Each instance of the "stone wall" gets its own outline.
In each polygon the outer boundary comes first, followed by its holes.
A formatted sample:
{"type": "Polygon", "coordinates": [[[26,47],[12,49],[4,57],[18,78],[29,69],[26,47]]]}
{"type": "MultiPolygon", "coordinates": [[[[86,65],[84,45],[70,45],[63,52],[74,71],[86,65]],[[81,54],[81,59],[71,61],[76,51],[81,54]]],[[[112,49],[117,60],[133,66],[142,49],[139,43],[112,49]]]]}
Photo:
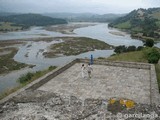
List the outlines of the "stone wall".
{"type": "MultiPolygon", "coordinates": [[[[154,65],[149,64],[145,63],[126,62],[113,62],[105,60],[100,60],[96,59],[98,60],[94,60],[94,64],[104,65],[111,66],[124,67],[140,69],[145,69],[150,70],[150,76],[151,94],[150,99],[151,97],[151,103],[159,104],[158,103],[160,102],[159,99],[160,98],[158,88],[157,80],[156,76],[155,69],[154,65]]],[[[0,105],[1,104],[7,101],[17,95],[21,92],[27,90],[34,90],[38,88],[42,85],[46,83],[54,77],[55,77],[66,70],[67,69],[73,65],[78,62],[79,63],[88,63],[90,62],[89,59],[76,59],[62,67],[56,69],[47,74],[40,78],[36,80],[19,90],[18,91],[11,94],[0,101],[0,105]]]]}
{"type": "Polygon", "coordinates": [[[73,60],[73,61],[66,64],[66,65],[59,68],[51,72],[44,77],[39,79],[39,80],[35,82],[37,83],[34,83],[29,87],[26,89],[29,90],[27,89],[34,90],[38,88],[42,85],[46,83],[50,80],[56,76],[60,74],[70,67],[76,63],[77,63],[78,59],[77,59],[73,60]]]}
{"type": "MultiPolygon", "coordinates": [[[[100,60],[96,59],[98,60],[94,60],[94,64],[104,65],[111,66],[123,67],[132,68],[142,69],[146,69],[150,70],[151,69],[151,65],[146,63],[142,63],[132,62],[114,62],[106,60],[102,60],[104,59],[100,60]]],[[[83,64],[83,62],[87,63],[91,62],[87,59],[78,59],[77,62],[82,62],[83,64]]]]}
{"type": "Polygon", "coordinates": [[[150,95],[151,100],[151,104],[155,103],[156,104],[158,105],[160,102],[160,97],[158,85],[157,80],[156,74],[155,67],[154,65],[151,65],[150,74],[150,90],[151,88],[150,92],[151,96],[150,95]]]}

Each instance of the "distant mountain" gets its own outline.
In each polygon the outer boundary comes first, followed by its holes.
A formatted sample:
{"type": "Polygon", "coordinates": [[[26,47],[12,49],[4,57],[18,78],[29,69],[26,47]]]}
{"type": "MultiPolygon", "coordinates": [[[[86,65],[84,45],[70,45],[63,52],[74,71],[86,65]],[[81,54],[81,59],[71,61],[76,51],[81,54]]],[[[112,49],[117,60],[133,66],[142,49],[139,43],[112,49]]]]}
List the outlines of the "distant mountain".
{"type": "Polygon", "coordinates": [[[5,16],[16,15],[20,13],[16,13],[4,12],[0,12],[0,18],[1,16],[5,16]]]}
{"type": "Polygon", "coordinates": [[[125,15],[126,14],[106,14],[102,15],[90,13],[47,13],[43,14],[43,15],[55,18],[61,18],[65,19],[70,22],[109,22],[114,20],[125,15]]]}
{"type": "Polygon", "coordinates": [[[126,30],[130,32],[133,38],[134,37],[138,37],[144,39],[142,38],[151,39],[159,39],[160,37],[160,8],[150,8],[148,9],[141,9],[135,10],[126,15],[127,16],[121,17],[119,18],[109,24],[110,27],[113,27],[126,30]]]}
{"type": "Polygon", "coordinates": [[[18,14],[20,15],[16,15],[2,16],[0,18],[0,22],[10,22],[18,25],[33,26],[44,26],[51,25],[62,24],[66,24],[67,22],[66,20],[58,18],[52,18],[47,16],[43,16],[39,14],[18,14]]]}

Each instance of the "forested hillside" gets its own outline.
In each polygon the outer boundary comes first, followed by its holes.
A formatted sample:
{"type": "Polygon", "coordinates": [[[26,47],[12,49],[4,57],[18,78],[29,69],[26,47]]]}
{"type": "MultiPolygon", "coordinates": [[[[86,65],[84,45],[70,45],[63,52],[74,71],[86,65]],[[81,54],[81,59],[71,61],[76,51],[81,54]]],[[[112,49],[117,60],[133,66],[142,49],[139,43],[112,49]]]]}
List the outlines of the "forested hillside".
{"type": "Polygon", "coordinates": [[[62,24],[66,24],[67,22],[66,20],[58,18],[53,18],[45,16],[44,16],[37,14],[22,14],[18,15],[14,15],[6,16],[1,16],[0,18],[0,22],[3,23],[11,23],[12,26],[20,26],[24,28],[27,28],[31,26],[44,26],[51,25],[62,24]]]}
{"type": "Polygon", "coordinates": [[[160,8],[152,8],[148,9],[141,9],[135,10],[131,12],[125,16],[117,19],[109,24],[109,27],[113,27],[129,31],[131,33],[132,37],[136,37],[144,39],[151,39],[158,40],[160,37],[160,8]]]}

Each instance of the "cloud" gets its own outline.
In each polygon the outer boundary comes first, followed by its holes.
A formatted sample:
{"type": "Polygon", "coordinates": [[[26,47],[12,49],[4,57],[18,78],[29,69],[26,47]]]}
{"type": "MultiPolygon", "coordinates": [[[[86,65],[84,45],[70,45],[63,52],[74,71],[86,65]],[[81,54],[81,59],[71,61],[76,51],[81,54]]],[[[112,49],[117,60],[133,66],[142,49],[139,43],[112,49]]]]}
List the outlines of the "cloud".
{"type": "Polygon", "coordinates": [[[146,4],[147,7],[160,7],[160,0],[142,0],[142,2],[146,4]]]}
{"type": "Polygon", "coordinates": [[[142,8],[152,7],[160,5],[160,0],[0,0],[0,11],[5,11],[24,12],[85,12],[104,13],[124,13],[132,11],[133,9],[142,8]]]}

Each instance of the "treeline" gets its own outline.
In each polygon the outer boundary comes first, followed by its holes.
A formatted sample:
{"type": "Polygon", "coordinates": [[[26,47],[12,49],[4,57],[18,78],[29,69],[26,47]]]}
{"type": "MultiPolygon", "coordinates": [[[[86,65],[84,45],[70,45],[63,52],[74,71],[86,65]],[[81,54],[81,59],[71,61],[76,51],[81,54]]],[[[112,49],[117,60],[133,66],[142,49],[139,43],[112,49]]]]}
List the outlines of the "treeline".
{"type": "Polygon", "coordinates": [[[128,46],[128,47],[124,45],[119,45],[121,46],[117,46],[114,51],[114,52],[118,54],[126,52],[137,51],[141,50],[145,47],[141,46],[137,46],[139,47],[133,46],[128,46]]]}
{"type": "Polygon", "coordinates": [[[63,19],[57,18],[53,18],[45,16],[44,16],[37,14],[22,14],[18,15],[4,16],[2,16],[0,18],[0,22],[8,22],[15,23],[11,25],[18,26],[22,26],[23,28],[27,28],[31,26],[45,26],[50,25],[63,24],[67,24],[67,21],[63,19]]]}
{"type": "Polygon", "coordinates": [[[145,41],[143,46],[137,46],[139,47],[133,46],[128,46],[128,47],[124,45],[122,45],[115,47],[115,48],[114,52],[118,54],[121,53],[135,51],[139,51],[143,49],[145,47],[153,47],[154,45],[154,41],[150,39],[149,39],[145,41]]]}

